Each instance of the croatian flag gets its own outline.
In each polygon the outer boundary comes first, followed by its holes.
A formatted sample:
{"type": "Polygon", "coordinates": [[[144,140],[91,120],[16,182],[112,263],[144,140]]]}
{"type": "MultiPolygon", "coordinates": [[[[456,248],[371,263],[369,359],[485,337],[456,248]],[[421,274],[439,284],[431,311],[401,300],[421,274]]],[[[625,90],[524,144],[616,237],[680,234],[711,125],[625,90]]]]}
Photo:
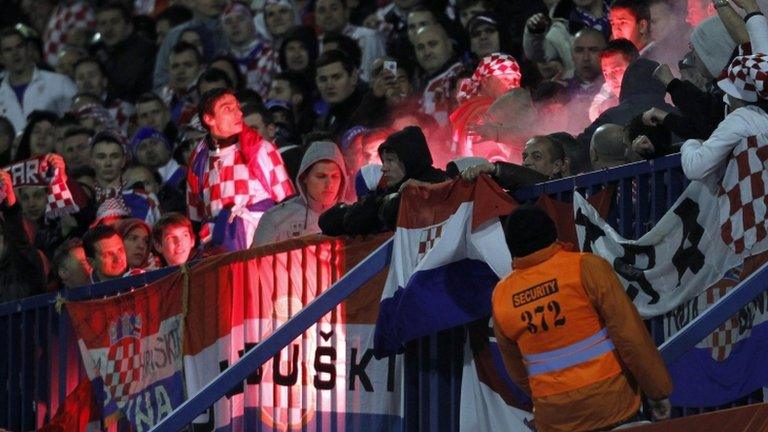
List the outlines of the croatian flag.
{"type": "Polygon", "coordinates": [[[131,429],[137,431],[147,431],[181,404],[184,399],[182,368],[182,292],[181,285],[161,281],[153,285],[106,299],[67,303],[66,307],[71,318],[87,373],[102,404],[102,415],[108,427],[123,416],[131,423],[131,429]]]}
{"type": "Polygon", "coordinates": [[[374,338],[374,352],[379,356],[402,350],[406,342],[445,329],[472,322],[464,354],[460,406],[460,431],[520,431],[533,430],[532,414],[524,409],[530,408],[530,400],[516,388],[505,371],[497,345],[487,324],[491,311],[491,294],[499,279],[511,272],[511,259],[498,217],[511,213],[517,206],[516,202],[487,177],[483,176],[474,183],[459,181],[406,189],[402,196],[389,273],[382,297],[374,338]]]}
{"type": "Polygon", "coordinates": [[[516,202],[487,177],[483,176],[473,183],[458,180],[450,183],[407,188],[402,194],[389,275],[383,292],[373,345],[377,355],[401,351],[405,343],[411,340],[489,316],[491,312],[491,294],[498,280],[511,272],[511,259],[498,217],[511,213],[517,206],[516,202]]]}
{"type": "MultiPolygon", "coordinates": [[[[285,347],[244,381],[214,404],[212,414],[199,415],[197,423],[212,421],[215,432],[336,431],[366,431],[397,432],[402,430],[402,361],[394,356],[379,360],[374,359],[370,342],[377,311],[371,307],[380,296],[382,286],[366,285],[285,347]]],[[[349,246],[340,241],[317,237],[291,240],[246,251],[213,257],[191,268],[189,278],[195,284],[190,288],[185,332],[184,359],[188,395],[192,396],[330,287],[346,270],[381,244],[382,239],[377,239],[371,244],[349,246]]]]}

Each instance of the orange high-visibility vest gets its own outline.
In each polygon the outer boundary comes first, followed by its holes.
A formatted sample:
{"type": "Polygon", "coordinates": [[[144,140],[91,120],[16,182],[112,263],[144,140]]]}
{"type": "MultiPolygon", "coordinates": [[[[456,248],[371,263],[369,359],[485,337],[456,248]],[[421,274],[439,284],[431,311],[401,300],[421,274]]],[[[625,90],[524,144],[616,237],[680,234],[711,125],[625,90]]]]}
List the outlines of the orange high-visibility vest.
{"type": "Polygon", "coordinates": [[[612,377],[622,372],[618,357],[601,319],[586,294],[581,281],[581,254],[561,250],[545,261],[527,268],[516,269],[505,279],[498,284],[493,294],[493,304],[496,321],[504,335],[518,344],[528,373],[533,397],[541,397],[570,391],[612,377]]]}

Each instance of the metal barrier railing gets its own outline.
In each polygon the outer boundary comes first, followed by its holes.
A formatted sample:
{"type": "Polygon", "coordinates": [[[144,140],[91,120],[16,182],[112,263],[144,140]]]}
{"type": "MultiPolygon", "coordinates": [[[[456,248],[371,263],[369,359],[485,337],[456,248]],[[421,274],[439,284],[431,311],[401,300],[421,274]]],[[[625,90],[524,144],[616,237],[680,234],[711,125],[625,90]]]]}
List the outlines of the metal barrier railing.
{"type": "MultiPolygon", "coordinates": [[[[0,356],[0,384],[5,384],[0,395],[0,424],[12,430],[27,430],[46,423],[76,381],[84,376],[77,351],[70,346],[73,342],[67,316],[56,312],[58,299],[83,300],[113,295],[157,280],[176,271],[175,267],[161,270],[132,277],[31,298],[0,305],[0,342],[9,348],[7,353],[0,356]]],[[[516,191],[514,195],[520,201],[531,201],[544,194],[561,201],[571,201],[574,188],[586,196],[597,193],[607,185],[613,185],[618,189],[608,220],[624,237],[637,238],[651,228],[675,201],[687,183],[680,167],[679,154],[667,157],[543,183],[516,191]]],[[[408,345],[405,358],[405,409],[407,430],[434,431],[458,431],[458,399],[461,382],[461,359],[451,355],[451,350],[464,337],[461,332],[447,331],[439,336],[427,337],[408,345]]],[[[366,260],[359,275],[352,271],[330,291],[317,299],[301,313],[288,322],[218,378],[216,385],[201,392],[197,401],[188,400],[182,413],[195,411],[205,403],[213,404],[222,388],[236,385],[263,360],[271,358],[281,347],[282,338],[301,334],[303,325],[312,325],[311,317],[325,309],[329,310],[360,285],[362,274],[383,268],[389,256],[384,246],[366,260]]],[[[702,319],[695,321],[686,337],[686,343],[706,333],[712,322],[730,314],[750,294],[744,289],[725,305],[711,311],[712,321],[702,319]]],[[[174,427],[182,424],[181,414],[175,413],[166,419],[174,427]]],[[[649,326],[656,336],[660,335],[661,319],[650,321],[649,326]]],[[[762,269],[747,281],[760,280],[763,284],[768,270],[762,269]]],[[[681,341],[679,345],[671,344],[670,353],[684,345],[681,341]]],[[[168,430],[165,421],[157,430],[168,430]]]]}

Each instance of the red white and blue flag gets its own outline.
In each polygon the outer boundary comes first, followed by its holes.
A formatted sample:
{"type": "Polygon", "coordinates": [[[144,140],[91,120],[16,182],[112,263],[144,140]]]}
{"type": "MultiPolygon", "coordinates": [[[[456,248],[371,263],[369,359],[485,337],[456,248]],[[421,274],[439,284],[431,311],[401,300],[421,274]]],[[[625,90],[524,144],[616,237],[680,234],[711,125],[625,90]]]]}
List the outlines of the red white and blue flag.
{"type": "MultiPolygon", "coordinates": [[[[380,280],[363,287],[354,295],[319,321],[213,406],[213,410],[197,418],[198,422],[212,421],[216,431],[309,431],[332,430],[363,431],[402,431],[402,365],[395,357],[377,360],[372,357],[371,340],[382,284],[380,280]]],[[[191,397],[257,344],[332,285],[355,261],[365,257],[382,239],[367,245],[347,246],[341,240],[291,240],[282,244],[216,257],[192,268],[184,359],[187,389],[191,397]]]]}
{"type": "Polygon", "coordinates": [[[147,431],[161,419],[166,416],[184,400],[184,391],[182,371],[182,285],[162,282],[107,299],[68,303],[66,306],[71,318],[87,373],[102,407],[102,416],[107,427],[122,418],[126,418],[134,431],[147,431]]]}
{"type": "Polygon", "coordinates": [[[406,342],[450,328],[474,322],[469,328],[470,343],[466,344],[461,388],[460,427],[462,431],[478,431],[532,430],[532,414],[524,410],[530,402],[512,383],[504,369],[495,340],[489,337],[488,317],[491,313],[491,294],[497,282],[511,271],[511,259],[498,217],[511,213],[518,204],[486,176],[473,183],[460,181],[407,188],[402,195],[390,269],[382,297],[376,329],[374,346],[377,356],[401,351],[406,342]]]}

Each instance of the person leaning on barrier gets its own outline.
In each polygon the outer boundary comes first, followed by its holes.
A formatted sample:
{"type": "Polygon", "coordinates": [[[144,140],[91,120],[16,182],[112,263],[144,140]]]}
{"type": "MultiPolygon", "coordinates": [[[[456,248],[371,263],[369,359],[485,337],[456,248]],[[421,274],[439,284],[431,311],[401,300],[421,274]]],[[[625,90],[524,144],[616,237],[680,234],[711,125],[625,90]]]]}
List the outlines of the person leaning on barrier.
{"type": "Polygon", "coordinates": [[[443,171],[433,167],[433,160],[425,136],[419,127],[410,126],[392,134],[380,145],[378,151],[382,161],[382,178],[385,183],[384,187],[373,192],[351,205],[339,204],[329,209],[320,216],[318,224],[324,234],[336,236],[341,235],[361,235],[381,232],[395,229],[400,200],[400,191],[406,182],[419,183],[438,183],[448,179],[443,171]]]}
{"type": "Polygon", "coordinates": [[[596,255],[565,251],[556,240],[557,233],[554,223],[544,211],[532,206],[522,206],[509,216],[505,228],[506,241],[513,258],[513,272],[497,284],[492,299],[494,330],[507,371],[518,386],[531,395],[534,406],[536,428],[539,432],[605,430],[639,420],[640,391],[648,397],[653,419],[667,419],[671,411],[668,397],[672,390],[671,378],[636,309],[630,301],[610,264],[596,255]]]}
{"type": "Polygon", "coordinates": [[[504,189],[511,190],[562,177],[566,174],[565,169],[568,163],[561,141],[548,136],[534,136],[526,142],[523,152],[523,166],[505,162],[484,163],[472,166],[462,171],[462,176],[465,180],[472,181],[482,174],[488,174],[504,189]]]}

